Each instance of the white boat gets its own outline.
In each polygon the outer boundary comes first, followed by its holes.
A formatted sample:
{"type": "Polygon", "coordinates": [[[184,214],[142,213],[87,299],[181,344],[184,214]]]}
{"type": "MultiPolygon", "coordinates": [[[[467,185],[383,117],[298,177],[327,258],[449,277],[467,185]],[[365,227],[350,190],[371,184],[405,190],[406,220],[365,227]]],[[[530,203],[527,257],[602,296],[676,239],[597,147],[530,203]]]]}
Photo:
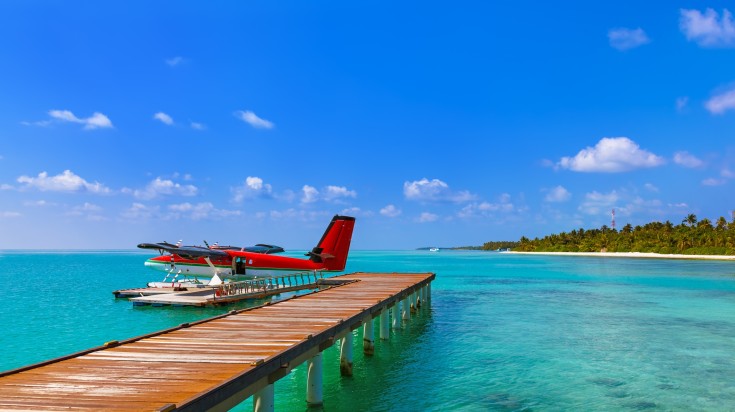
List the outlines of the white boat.
{"type": "Polygon", "coordinates": [[[434,247],[433,247],[428,250],[431,252],[437,252],[441,249],[434,247]]]}

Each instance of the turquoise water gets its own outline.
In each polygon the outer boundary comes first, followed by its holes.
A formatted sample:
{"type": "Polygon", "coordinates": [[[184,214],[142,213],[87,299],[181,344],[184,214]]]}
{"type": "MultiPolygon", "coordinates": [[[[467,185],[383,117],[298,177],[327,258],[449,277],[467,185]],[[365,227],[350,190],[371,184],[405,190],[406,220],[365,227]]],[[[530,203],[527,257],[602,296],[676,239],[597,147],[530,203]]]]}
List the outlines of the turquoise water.
{"type": "MultiPolygon", "coordinates": [[[[449,410],[529,411],[534,410],[699,410],[734,410],[735,400],[735,262],[694,261],[510,255],[478,252],[380,252],[352,251],[346,271],[432,271],[438,275],[432,286],[432,306],[403,329],[391,332],[391,341],[377,341],[375,357],[364,357],[358,345],[362,340],[360,328],[355,333],[354,377],[340,378],[338,344],[324,351],[324,411],[449,410]]],[[[163,276],[142,266],[147,254],[123,251],[119,252],[0,252],[0,313],[4,314],[0,339],[0,370],[10,369],[91,347],[226,312],[233,307],[206,309],[134,307],[129,301],[113,299],[112,290],[139,286],[163,276]]],[[[305,367],[301,366],[276,384],[276,410],[305,410],[305,367]]],[[[237,410],[251,410],[252,404],[246,400],[237,410]]]]}

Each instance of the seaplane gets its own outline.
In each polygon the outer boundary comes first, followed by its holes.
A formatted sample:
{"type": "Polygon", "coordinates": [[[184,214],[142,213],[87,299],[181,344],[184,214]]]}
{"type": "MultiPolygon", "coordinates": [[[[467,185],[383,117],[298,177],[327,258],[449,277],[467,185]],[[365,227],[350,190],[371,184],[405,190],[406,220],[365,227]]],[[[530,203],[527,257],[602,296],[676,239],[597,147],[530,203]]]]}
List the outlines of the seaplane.
{"type": "Polygon", "coordinates": [[[317,245],[306,254],[307,258],[300,258],[278,255],[285,250],[276,245],[260,244],[246,247],[209,245],[205,241],[205,246],[183,246],[180,242],[173,244],[167,242],[155,243],[140,243],[137,248],[158,250],[160,255],[146,260],[145,266],[167,272],[166,276],[162,282],[149,282],[148,287],[170,287],[175,284],[179,287],[215,286],[226,282],[264,277],[272,277],[301,272],[338,272],[344,270],[348,255],[355,221],[354,217],[335,215],[332,219],[317,245]]]}

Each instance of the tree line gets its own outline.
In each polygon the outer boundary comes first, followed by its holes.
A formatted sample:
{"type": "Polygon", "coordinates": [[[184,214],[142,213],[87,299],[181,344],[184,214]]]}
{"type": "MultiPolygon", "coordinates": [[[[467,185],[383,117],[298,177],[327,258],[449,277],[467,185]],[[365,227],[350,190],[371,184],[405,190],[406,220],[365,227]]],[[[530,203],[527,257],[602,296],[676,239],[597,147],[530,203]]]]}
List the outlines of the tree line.
{"type": "Polygon", "coordinates": [[[680,224],[675,225],[669,221],[648,223],[642,226],[625,225],[619,230],[604,225],[599,229],[579,229],[532,239],[523,236],[513,249],[517,251],[584,252],[647,252],[667,254],[735,255],[735,213],[730,223],[722,216],[714,222],[706,218],[699,220],[695,214],[688,214],[680,224]]]}

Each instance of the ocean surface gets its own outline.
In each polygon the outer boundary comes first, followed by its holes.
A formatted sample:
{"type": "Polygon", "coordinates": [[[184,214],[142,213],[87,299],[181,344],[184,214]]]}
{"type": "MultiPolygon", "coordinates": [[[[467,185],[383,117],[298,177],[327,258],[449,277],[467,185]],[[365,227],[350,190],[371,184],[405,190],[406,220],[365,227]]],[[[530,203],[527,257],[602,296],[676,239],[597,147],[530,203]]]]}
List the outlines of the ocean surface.
{"type": "MultiPolygon", "coordinates": [[[[351,251],[346,272],[436,272],[430,308],[411,320],[405,329],[392,331],[389,342],[377,340],[373,358],[361,355],[362,328],[355,331],[354,377],[340,378],[338,344],[324,351],[324,408],[306,408],[305,399],[306,368],[304,364],[275,384],[277,411],[323,410],[328,411],[444,411],[557,411],[580,410],[611,411],[735,411],[735,262],[582,257],[532,256],[484,252],[442,252],[422,251],[351,251]]],[[[0,370],[11,369],[92,347],[223,313],[234,307],[208,308],[133,307],[127,300],[115,300],[111,292],[163,279],[160,273],[142,266],[149,254],[133,251],[65,251],[31,252],[0,251],[0,311],[2,318],[0,370]]],[[[235,409],[253,410],[249,399],[235,409]]]]}

